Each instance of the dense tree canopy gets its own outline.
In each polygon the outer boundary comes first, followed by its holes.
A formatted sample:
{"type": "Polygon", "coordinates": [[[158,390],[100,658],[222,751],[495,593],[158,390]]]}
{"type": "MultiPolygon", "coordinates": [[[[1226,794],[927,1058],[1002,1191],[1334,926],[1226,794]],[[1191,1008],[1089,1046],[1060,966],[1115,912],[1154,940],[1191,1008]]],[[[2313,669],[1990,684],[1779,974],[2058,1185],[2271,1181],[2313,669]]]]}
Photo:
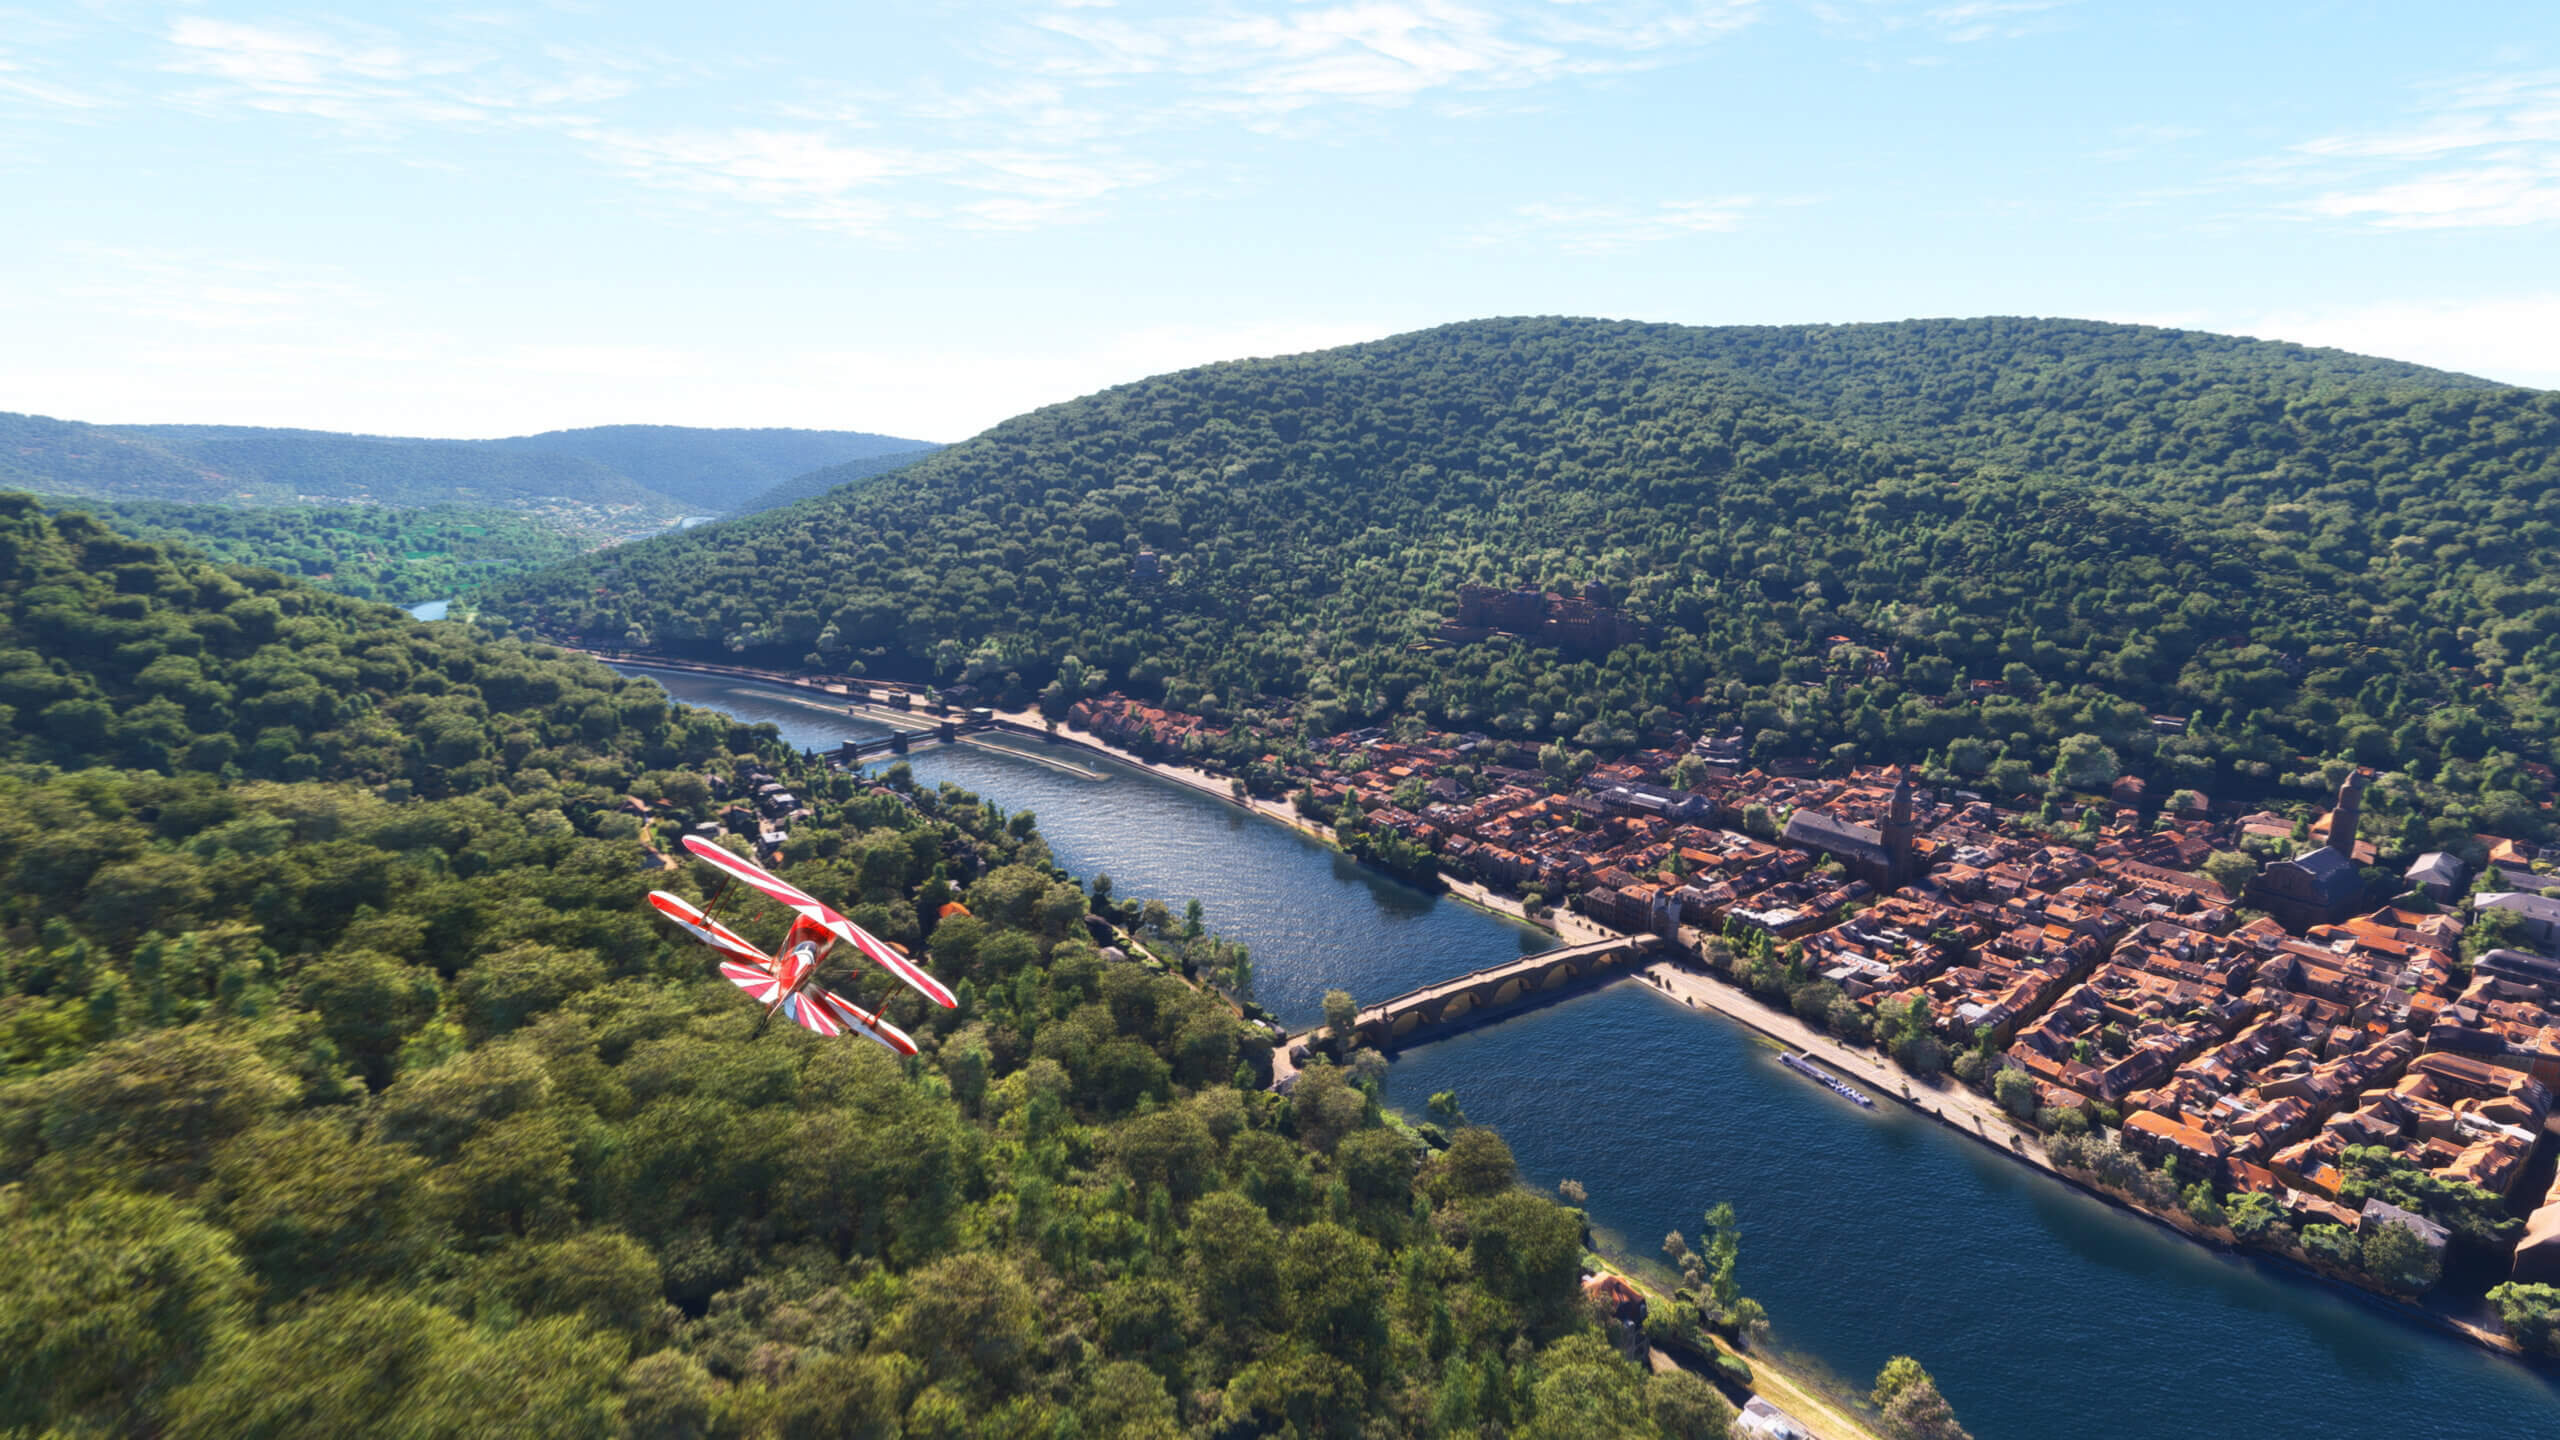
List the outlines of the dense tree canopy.
{"type": "MultiPolygon", "coordinates": [[[[19,504],[0,527],[0,588],[12,699],[0,730],[0,1345],[0,1414],[32,1433],[751,1436],[1372,1433],[1704,1434],[1716,1397],[1653,1381],[1604,1343],[1577,1286],[1580,1216],[1517,1187],[1499,1140],[1465,1129],[1443,1154],[1388,1117],[1358,1072],[1317,1065],[1287,1097],[1266,1090],[1271,1040],[1173,967],[1106,957],[1035,827],[959,790],[901,791],[798,763],[762,732],[689,711],[589,663],[182,557],[19,504]],[[751,762],[775,767],[816,812],[795,822],[786,874],[930,961],[962,1003],[930,1008],[877,971],[829,977],[918,1035],[914,1062],[858,1040],[773,1028],[641,905],[653,885],[708,899],[692,870],[663,870],[644,846],[664,823],[697,821],[751,762]]],[[[732,914],[770,939],[772,915],[732,914]]]]}
{"type": "Polygon", "coordinates": [[[63,502],[130,536],[191,547],[221,562],[269,569],[341,594],[402,605],[466,595],[494,579],[509,578],[576,555],[591,543],[550,519],[512,511],[447,505],[410,509],[354,505],[253,507],[144,501],[63,502]]]}
{"type": "Polygon", "coordinates": [[[1289,718],[1317,731],[1401,718],[1604,752],[1655,733],[1741,728],[1759,753],[1945,763],[2010,781],[2061,764],[2080,782],[2115,764],[2219,795],[2331,784],[2329,762],[2394,766],[2450,827],[2534,830],[2541,784],[2519,762],[2547,756],[2560,701],[2559,397],[2334,352],[2135,327],[2024,320],[1710,330],[1579,321],[1505,320],[1460,325],[1312,355],[1204,367],[1033,412],[876,482],[764,516],[589,557],[504,590],[502,608],[543,633],[684,654],[980,682],[1024,704],[1055,677],[1082,691],[1111,686],[1219,717],[1289,718]],[[1662,628],[1660,640],[1590,655],[1510,642],[1431,644],[1462,582],[1571,586],[1592,579],[1662,628]]]}

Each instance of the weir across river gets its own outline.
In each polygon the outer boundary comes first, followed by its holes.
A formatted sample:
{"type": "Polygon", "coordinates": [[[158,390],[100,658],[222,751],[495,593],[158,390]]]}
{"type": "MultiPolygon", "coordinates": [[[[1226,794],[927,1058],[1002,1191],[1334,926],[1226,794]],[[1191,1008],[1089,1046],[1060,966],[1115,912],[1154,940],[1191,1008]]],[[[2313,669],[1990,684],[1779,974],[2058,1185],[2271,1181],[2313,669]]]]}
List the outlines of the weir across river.
{"type": "Polygon", "coordinates": [[[1430,1032],[1481,1019],[1510,1008],[1551,998],[1568,988],[1615,969],[1663,944],[1660,938],[1647,933],[1613,937],[1550,949],[1413,990],[1359,1010],[1355,1024],[1356,1044],[1387,1051],[1428,1038],[1430,1032]]]}

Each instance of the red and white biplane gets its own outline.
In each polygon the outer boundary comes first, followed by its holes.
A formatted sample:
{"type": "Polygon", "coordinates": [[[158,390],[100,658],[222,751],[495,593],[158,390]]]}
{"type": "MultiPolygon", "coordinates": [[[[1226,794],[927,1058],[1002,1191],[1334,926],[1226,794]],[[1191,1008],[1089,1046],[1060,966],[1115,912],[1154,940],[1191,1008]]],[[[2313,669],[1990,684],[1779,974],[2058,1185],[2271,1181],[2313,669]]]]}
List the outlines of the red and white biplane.
{"type": "Polygon", "coordinates": [[[905,1056],[918,1053],[914,1040],[876,1013],[868,1013],[815,982],[821,964],[839,944],[848,945],[947,1009],[958,1003],[950,991],[913,961],[813,897],[745,859],[703,839],[687,835],[682,843],[697,857],[722,872],[725,880],[743,883],[790,908],[796,915],[778,953],[769,955],[681,897],[659,890],[648,895],[653,907],[721,955],[720,973],[766,1007],[767,1020],[776,1012],[821,1035],[859,1033],[905,1056]]]}

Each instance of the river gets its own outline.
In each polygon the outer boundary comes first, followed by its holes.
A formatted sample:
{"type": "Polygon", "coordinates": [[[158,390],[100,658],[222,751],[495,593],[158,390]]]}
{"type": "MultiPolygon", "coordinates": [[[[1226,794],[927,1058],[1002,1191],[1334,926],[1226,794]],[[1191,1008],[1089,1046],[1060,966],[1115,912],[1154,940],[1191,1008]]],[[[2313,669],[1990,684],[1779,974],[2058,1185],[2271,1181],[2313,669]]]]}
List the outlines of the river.
{"type": "MultiPolygon", "coordinates": [[[[1454,1088],[1471,1119],[1499,1129],[1531,1183],[1582,1182],[1595,1228],[1631,1256],[1650,1257],[1669,1228],[1696,1233],[1705,1207],[1730,1199],[1744,1231],[1741,1277],[1796,1355],[1861,1383],[1897,1352],[1921,1358],[1978,1440],[2417,1437],[2560,1436],[2560,1389],[2550,1377],[2398,1318],[2381,1306],[2170,1235],[1887,1103],[1871,1114],[1776,1066],[1773,1051],[1737,1024],[1683,1008],[1640,982],[1624,981],[1405,1052],[1388,1072],[1389,1102],[1418,1115],[1431,1092],[1454,1088]]],[[[963,745],[919,751],[910,761],[920,781],[953,781],[1013,810],[1032,809],[1060,862],[1082,876],[1108,871],[1122,897],[1200,898],[1210,927],[1251,946],[1261,999],[1293,1024],[1313,1018],[1322,992],[1336,984],[1373,999],[1554,943],[1541,933],[1372,874],[1294,832],[1130,768],[1104,764],[1097,780],[963,745]]],[[[678,699],[775,725],[792,744],[822,749],[882,730],[780,686],[648,671],[678,699]]]]}

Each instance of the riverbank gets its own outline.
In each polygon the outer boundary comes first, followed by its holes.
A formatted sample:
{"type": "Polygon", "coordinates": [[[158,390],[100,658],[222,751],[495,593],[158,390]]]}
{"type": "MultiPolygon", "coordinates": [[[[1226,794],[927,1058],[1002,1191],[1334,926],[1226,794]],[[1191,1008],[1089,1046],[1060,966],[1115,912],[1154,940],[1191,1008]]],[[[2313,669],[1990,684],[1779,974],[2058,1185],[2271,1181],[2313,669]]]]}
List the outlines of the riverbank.
{"type": "MultiPolygon", "coordinates": [[[[2355,1297],[2509,1359],[2531,1360],[2499,1330],[2320,1271],[2288,1255],[2244,1245],[2206,1231],[2185,1214],[2161,1212],[2054,1164],[2038,1131],[2021,1124],[1989,1097],[1950,1077],[1921,1082],[1876,1051],[1855,1049],[1785,1010],[1769,1006],[1741,987],[1674,960],[1659,960],[1632,973],[1671,999],[1722,1015],[1756,1034],[1824,1064],[1846,1080],[1908,1108],[2110,1206],[2214,1252],[2274,1262],[2297,1277],[2355,1297]]],[[[1306,820],[1284,802],[1238,797],[1232,783],[1203,769],[1149,760],[1088,735],[1059,733],[1057,740],[1102,752],[1123,763],[1269,818],[1342,854],[1329,829],[1306,820]]],[[[1478,909],[1555,934],[1564,945],[1619,937],[1621,933],[1560,906],[1533,920],[1520,902],[1479,883],[1442,876],[1448,894],[1478,909]]],[[[1009,712],[1022,723],[1042,723],[1035,712],[1009,712]]]]}
{"type": "MultiPolygon", "coordinates": [[[[1737,1357],[1752,1367],[1751,1391],[1797,1420],[1818,1440],[1885,1440],[1852,1407],[1835,1399],[1822,1387],[1791,1373],[1785,1365],[1772,1357],[1739,1349],[1720,1336],[1708,1336],[1721,1352],[1737,1357]]],[[[1590,1252],[1601,1270],[1626,1282],[1644,1295],[1649,1307],[1672,1304],[1671,1297],[1628,1265],[1601,1252],[1590,1252]]],[[[1687,1369],[1677,1358],[1658,1348],[1647,1345],[1650,1367],[1656,1371],[1687,1369]]]]}
{"type": "Polygon", "coordinates": [[[1745,990],[1667,959],[1633,973],[1669,998],[1725,1016],[1761,1036],[1808,1056],[1851,1083],[1893,1100],[2016,1161],[2022,1161],[2078,1191],[2209,1250],[2279,1264],[2301,1279],[2337,1290],[2511,1359],[2532,1360],[2506,1335],[2456,1315],[2393,1296],[2318,1269],[2282,1253],[2244,1245],[2206,1230],[2186,1214],[2161,1212],[2054,1163],[2038,1134],[2021,1126],[1993,1101],[1957,1081],[1923,1084],[1873,1052],[1855,1050],[1787,1012],[1765,1005],[1745,990]]]}
{"type": "MultiPolygon", "coordinates": [[[[1290,802],[1238,794],[1232,780],[1199,768],[1150,759],[1084,732],[1061,727],[1052,734],[1057,743],[1079,746],[1277,823],[1340,854],[1346,854],[1330,827],[1305,817],[1290,802]]],[[[1522,902],[1476,882],[1442,874],[1437,881],[1447,895],[1485,912],[1563,937],[1578,918],[1561,909],[1533,917],[1522,902]]],[[[1030,727],[1046,724],[1035,711],[998,712],[997,717],[1030,727]]]]}
{"type": "Polygon", "coordinates": [[[1672,960],[1662,960],[1634,972],[1665,995],[1692,1007],[1711,1010],[1816,1061],[1851,1083],[1946,1124],[2014,1157],[2060,1176],[2037,1135],[2019,1125],[1993,1101],[1956,1082],[1923,1085],[1872,1051],[1857,1051],[1788,1012],[1770,1008],[1744,990],[1672,960]]]}

